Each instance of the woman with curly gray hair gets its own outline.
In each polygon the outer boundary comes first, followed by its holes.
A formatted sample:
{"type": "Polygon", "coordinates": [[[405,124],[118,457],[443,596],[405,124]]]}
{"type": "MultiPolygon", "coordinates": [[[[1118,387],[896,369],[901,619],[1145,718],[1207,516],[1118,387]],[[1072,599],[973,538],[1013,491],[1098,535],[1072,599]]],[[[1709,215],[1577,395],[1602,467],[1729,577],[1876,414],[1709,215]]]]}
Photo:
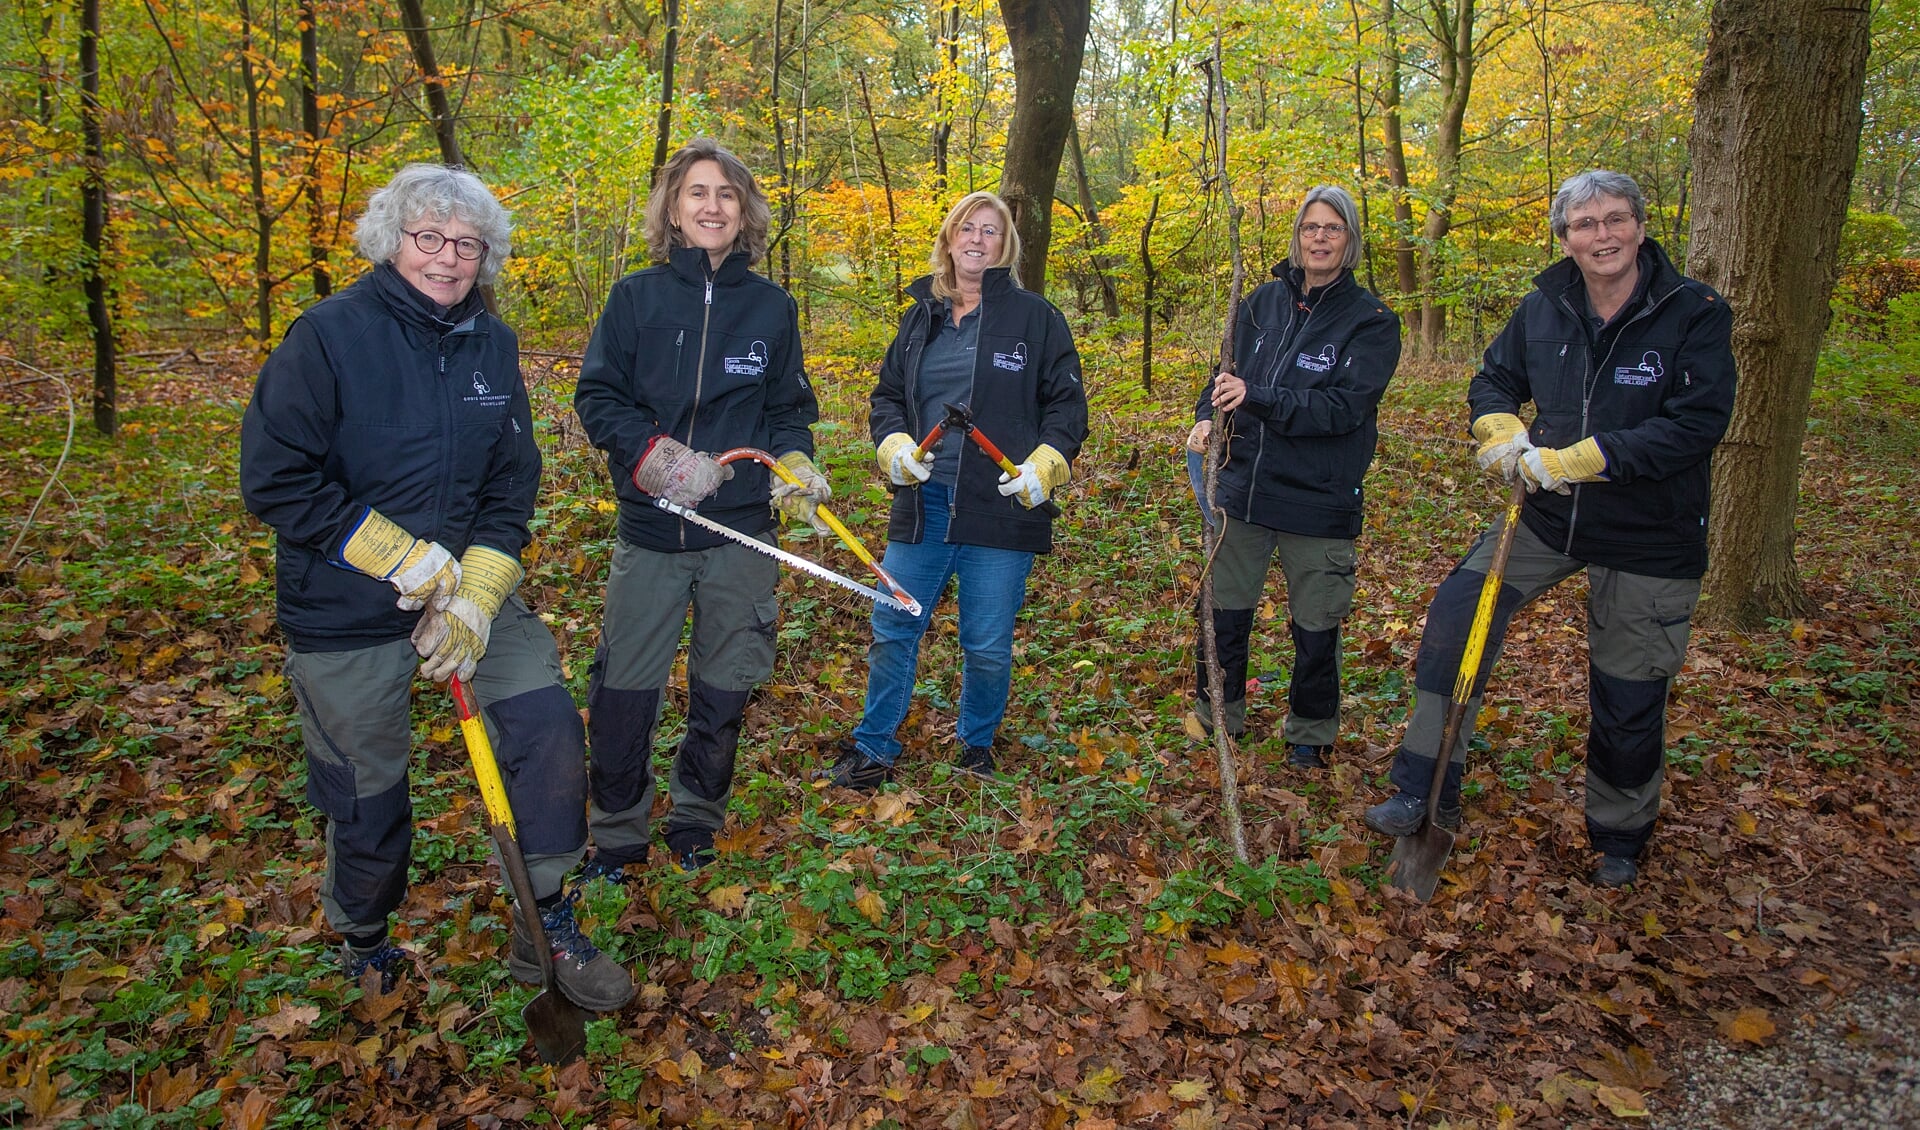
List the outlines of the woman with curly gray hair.
{"type": "MultiPolygon", "coordinates": [[[[516,593],[542,468],[513,331],[486,310],[475,287],[495,277],[510,248],[509,214],[473,173],[438,165],[409,165],[372,196],[356,235],[374,270],[302,314],[264,364],[242,424],[241,486],[247,507],[275,530],[279,624],[288,642],[287,677],[300,707],[309,801],[327,817],[321,903],[330,925],[343,937],[340,962],[351,979],[375,970],[387,990],[411,957],[388,939],[388,918],[405,899],[410,859],[410,688],[416,669],[433,679],[469,681],[500,751],[500,764],[561,991],[585,1008],[610,1012],[633,997],[633,979],[582,934],[564,890],[565,875],[585,856],[584,730],[563,678],[554,638],[516,593]]],[[[508,966],[518,979],[538,983],[544,975],[524,906],[515,904],[508,966]]]]}
{"type": "Polygon", "coordinates": [[[774,541],[774,507],[803,522],[829,497],[827,481],[811,461],[817,401],[804,373],[796,304],[787,292],[751,268],[766,250],[771,210],[745,164],[709,138],[696,138],[673,155],[661,170],[647,208],[644,229],[657,264],[617,280],[589,343],[574,403],[591,442],[605,452],[618,502],[618,537],[606,591],[601,637],[588,689],[592,757],[589,778],[595,856],[588,871],[619,880],[647,857],[656,785],[651,763],[654,735],[684,625],[691,613],[685,733],[675,758],[664,839],[676,864],[689,871],[706,864],[726,814],[742,720],[752,688],[771,674],[774,660],[776,562],[655,506],[656,498],[690,509],[742,533],[774,541]],[[719,466],[710,454],[737,447],[770,451],[805,486],[771,486],[766,467],[753,463],[719,466]]]}

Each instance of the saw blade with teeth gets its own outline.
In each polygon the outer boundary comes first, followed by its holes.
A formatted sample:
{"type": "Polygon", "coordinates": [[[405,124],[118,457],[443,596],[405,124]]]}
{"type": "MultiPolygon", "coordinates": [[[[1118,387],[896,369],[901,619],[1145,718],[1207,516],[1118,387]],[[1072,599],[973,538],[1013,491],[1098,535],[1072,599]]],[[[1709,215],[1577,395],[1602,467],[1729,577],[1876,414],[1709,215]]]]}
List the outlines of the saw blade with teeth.
{"type": "Polygon", "coordinates": [[[810,575],[860,594],[876,602],[915,616],[921,613],[920,603],[909,596],[909,602],[904,603],[893,595],[862,583],[755,537],[734,530],[688,508],[677,505],[664,498],[654,498],[655,506],[683,519],[777,560],[810,575]]]}

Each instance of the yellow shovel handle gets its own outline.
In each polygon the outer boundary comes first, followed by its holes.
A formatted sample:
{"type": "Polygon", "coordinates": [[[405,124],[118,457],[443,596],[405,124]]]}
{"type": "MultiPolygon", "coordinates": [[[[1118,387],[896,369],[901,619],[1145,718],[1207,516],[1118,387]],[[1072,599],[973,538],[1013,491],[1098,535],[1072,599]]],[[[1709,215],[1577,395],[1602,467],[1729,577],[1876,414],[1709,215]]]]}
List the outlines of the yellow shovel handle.
{"type": "Polygon", "coordinates": [[[506,829],[517,841],[517,830],[511,808],[485,726],[477,708],[471,688],[455,675],[449,684],[456,707],[464,740],[475,771],[486,810],[492,823],[506,829]]]}

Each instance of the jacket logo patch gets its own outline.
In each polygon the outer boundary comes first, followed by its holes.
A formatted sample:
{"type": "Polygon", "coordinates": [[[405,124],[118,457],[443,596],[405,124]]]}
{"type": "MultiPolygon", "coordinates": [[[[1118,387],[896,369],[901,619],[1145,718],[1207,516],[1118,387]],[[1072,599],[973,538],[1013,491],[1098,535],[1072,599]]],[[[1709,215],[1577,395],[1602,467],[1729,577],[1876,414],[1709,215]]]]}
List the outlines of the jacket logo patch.
{"type": "Polygon", "coordinates": [[[1023,371],[1027,364],[1027,347],[1025,342],[1019,342],[1011,354],[995,353],[992,362],[995,367],[1016,372],[1023,371]]]}
{"type": "Polygon", "coordinates": [[[1655,384],[1664,374],[1664,366],[1657,351],[1647,351],[1638,365],[1617,367],[1614,374],[1614,381],[1617,385],[1646,386],[1655,384]]]}
{"type": "Polygon", "coordinates": [[[504,405],[509,399],[508,393],[493,393],[483,372],[476,370],[470,376],[472,394],[461,397],[464,403],[494,406],[504,405]]]}
{"type": "Polygon", "coordinates": [[[1333,344],[1326,344],[1316,356],[1303,352],[1296,356],[1296,366],[1301,369],[1316,373],[1326,373],[1334,367],[1338,359],[1337,350],[1333,344]]]}
{"type": "Polygon", "coordinates": [[[483,373],[479,371],[475,371],[472,375],[472,386],[476,394],[483,397],[489,393],[489,386],[486,381],[483,373]]]}
{"type": "Polygon", "coordinates": [[[768,362],[768,346],[762,341],[755,340],[751,345],[746,356],[738,357],[724,357],[723,362],[724,371],[731,375],[759,376],[763,374],[768,362]]]}

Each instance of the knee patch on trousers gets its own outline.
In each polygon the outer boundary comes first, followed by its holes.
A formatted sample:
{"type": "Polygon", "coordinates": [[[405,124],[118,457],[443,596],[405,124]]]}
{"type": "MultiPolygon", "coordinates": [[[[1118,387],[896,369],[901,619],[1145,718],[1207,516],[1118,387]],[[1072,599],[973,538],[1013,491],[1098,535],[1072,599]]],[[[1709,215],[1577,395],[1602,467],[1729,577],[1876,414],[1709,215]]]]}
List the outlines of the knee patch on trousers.
{"type": "Polygon", "coordinates": [[[1289,626],[1295,650],[1295,662],[1289,690],[1290,713],[1299,718],[1317,720],[1337,717],[1339,708],[1339,683],[1338,660],[1340,633],[1338,628],[1321,631],[1309,631],[1290,621],[1289,626]]]}
{"type": "MultiPolygon", "coordinates": [[[[1254,613],[1253,609],[1214,609],[1213,620],[1217,652],[1223,672],[1224,692],[1230,704],[1243,699],[1254,613]]],[[[1202,701],[1210,701],[1208,674],[1203,647],[1196,638],[1195,662],[1198,696],[1202,701]]]]}
{"type": "Polygon", "coordinates": [[[411,846],[411,804],[405,779],[376,796],[358,798],[351,816],[333,819],[330,834],[334,902],[356,923],[378,923],[399,906],[406,888],[411,846]]]}
{"type": "Polygon", "coordinates": [[[563,686],[550,685],[487,705],[485,709],[500,734],[502,748],[496,751],[524,851],[536,854],[557,854],[573,851],[585,843],[585,731],[571,696],[563,686]]]}
{"type": "MultiPolygon", "coordinates": [[[[1441,584],[1430,606],[1415,668],[1415,687],[1451,698],[1458,669],[1464,653],[1486,575],[1481,573],[1457,569],[1441,584]]],[[[1522,592],[1503,582],[1497,595],[1493,618],[1472,692],[1475,696],[1482,694],[1511,618],[1522,603],[1522,592]]]]}
{"type": "Polygon", "coordinates": [[[604,812],[620,813],[638,804],[652,778],[651,760],[654,732],[659,714],[662,692],[659,688],[632,691],[605,687],[596,661],[588,691],[590,755],[588,781],[594,804],[604,812]]]}
{"type": "Polygon", "coordinates": [[[1649,782],[1664,763],[1664,717],[1670,680],[1623,680],[1605,674],[1589,663],[1592,720],[1588,741],[1588,768],[1602,780],[1620,789],[1634,789],[1649,782]]]}
{"type": "Polygon", "coordinates": [[[690,678],[687,729],[678,761],[680,781],[696,795],[706,800],[715,801],[725,796],[730,789],[742,720],[751,692],[721,690],[690,678]]]}

